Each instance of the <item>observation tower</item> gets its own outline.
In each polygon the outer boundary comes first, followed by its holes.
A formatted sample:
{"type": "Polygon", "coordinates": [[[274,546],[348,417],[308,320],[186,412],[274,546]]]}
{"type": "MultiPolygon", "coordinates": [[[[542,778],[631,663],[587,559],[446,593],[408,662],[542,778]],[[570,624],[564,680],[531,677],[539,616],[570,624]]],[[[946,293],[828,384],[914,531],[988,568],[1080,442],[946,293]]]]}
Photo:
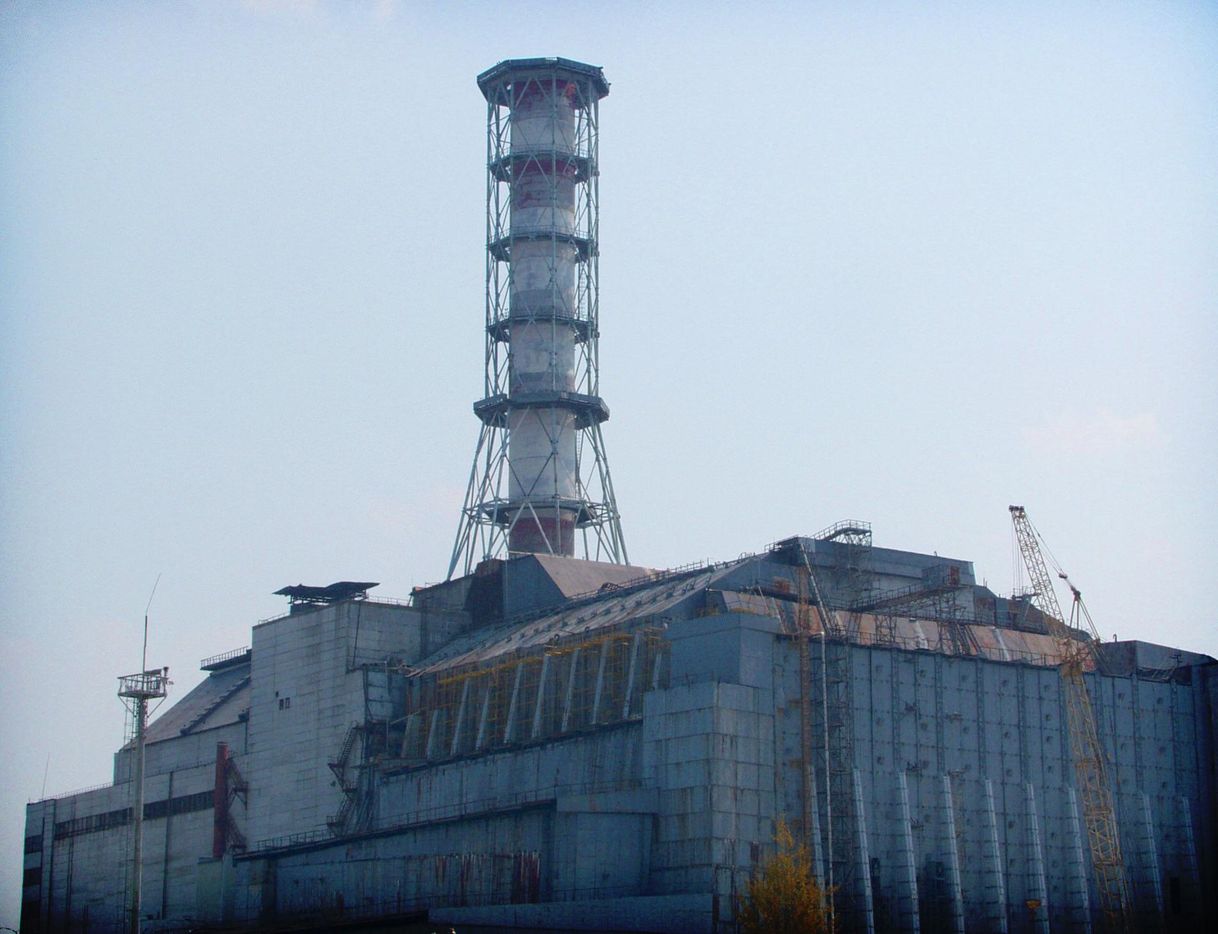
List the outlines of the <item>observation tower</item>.
{"type": "Polygon", "coordinates": [[[476,79],[487,103],[487,217],[485,363],[484,397],[473,405],[481,428],[448,575],[471,573],[480,560],[507,554],[539,553],[624,563],[628,562],[600,426],[610,414],[598,391],[598,110],[610,88],[600,68],[558,57],[502,61],[476,79]]]}

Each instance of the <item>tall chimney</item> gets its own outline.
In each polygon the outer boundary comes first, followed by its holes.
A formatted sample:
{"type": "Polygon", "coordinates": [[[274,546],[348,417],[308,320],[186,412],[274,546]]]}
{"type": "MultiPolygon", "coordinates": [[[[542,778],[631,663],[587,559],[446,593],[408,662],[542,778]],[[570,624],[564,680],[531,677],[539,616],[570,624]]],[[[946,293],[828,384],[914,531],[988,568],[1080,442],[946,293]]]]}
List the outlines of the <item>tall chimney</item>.
{"type": "Polygon", "coordinates": [[[482,425],[448,576],[470,572],[479,561],[508,553],[543,553],[625,563],[627,559],[600,426],[610,415],[598,392],[598,112],[609,87],[600,68],[560,58],[506,60],[477,77],[486,102],[488,136],[485,397],[473,405],[482,425]]]}

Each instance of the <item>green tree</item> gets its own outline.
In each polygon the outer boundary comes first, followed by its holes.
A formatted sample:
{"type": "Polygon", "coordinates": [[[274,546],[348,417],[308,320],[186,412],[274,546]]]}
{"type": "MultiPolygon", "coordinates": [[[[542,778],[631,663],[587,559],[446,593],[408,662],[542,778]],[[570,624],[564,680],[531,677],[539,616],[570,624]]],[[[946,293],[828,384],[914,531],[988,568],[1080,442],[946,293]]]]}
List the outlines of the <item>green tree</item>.
{"type": "Polygon", "coordinates": [[[743,934],[826,934],[832,930],[826,895],[813,876],[811,859],[806,845],[797,845],[784,821],[777,821],[774,840],[778,850],[747,883],[745,895],[741,897],[739,918],[743,934]]]}

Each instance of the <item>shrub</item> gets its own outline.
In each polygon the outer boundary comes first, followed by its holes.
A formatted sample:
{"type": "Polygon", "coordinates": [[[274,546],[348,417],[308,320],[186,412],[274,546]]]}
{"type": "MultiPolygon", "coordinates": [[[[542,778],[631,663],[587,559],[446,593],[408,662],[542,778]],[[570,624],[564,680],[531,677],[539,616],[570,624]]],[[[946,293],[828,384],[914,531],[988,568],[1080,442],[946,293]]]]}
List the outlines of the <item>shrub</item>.
{"type": "Polygon", "coordinates": [[[806,845],[797,845],[784,821],[778,820],[774,838],[778,850],[747,883],[745,895],[741,897],[739,918],[743,934],[826,934],[832,930],[826,895],[813,876],[811,859],[806,845]]]}

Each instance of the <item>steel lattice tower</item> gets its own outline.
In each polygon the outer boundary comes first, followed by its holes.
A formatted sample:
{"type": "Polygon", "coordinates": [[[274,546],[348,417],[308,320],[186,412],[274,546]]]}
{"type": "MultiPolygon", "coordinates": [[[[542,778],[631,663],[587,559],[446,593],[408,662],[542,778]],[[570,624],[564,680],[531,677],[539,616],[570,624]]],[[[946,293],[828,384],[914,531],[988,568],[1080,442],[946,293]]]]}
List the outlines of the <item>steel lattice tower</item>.
{"type": "Polygon", "coordinates": [[[628,561],[600,426],[610,414],[599,394],[598,351],[598,110],[610,88],[600,68],[560,58],[505,60],[476,79],[487,102],[487,208],[485,396],[472,406],[482,424],[448,575],[471,572],[478,561],[508,553],[576,554],[577,540],[583,558],[621,563],[628,561]]]}

